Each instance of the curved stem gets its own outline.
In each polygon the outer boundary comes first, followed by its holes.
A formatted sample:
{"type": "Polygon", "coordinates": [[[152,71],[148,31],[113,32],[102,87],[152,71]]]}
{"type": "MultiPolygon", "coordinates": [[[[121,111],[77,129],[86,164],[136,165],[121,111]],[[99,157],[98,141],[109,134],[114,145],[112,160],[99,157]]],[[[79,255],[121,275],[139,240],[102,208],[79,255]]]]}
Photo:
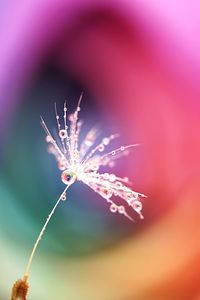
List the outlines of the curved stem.
{"type": "Polygon", "coordinates": [[[27,282],[30,269],[35,252],[40,241],[48,224],[58,205],[62,198],[62,197],[65,193],[69,187],[71,185],[67,185],[67,186],[62,193],[56,203],[52,210],[48,216],[44,225],[41,230],[37,239],[34,245],[30,256],[25,270],[24,277],[24,282],[27,282]]]}

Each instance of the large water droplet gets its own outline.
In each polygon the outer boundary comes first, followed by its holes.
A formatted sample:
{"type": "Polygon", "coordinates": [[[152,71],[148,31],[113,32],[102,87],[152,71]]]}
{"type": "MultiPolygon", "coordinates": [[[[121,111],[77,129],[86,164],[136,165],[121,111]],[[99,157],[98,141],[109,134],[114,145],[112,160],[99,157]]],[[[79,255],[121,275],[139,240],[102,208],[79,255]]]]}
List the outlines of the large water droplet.
{"type": "Polygon", "coordinates": [[[74,172],[67,170],[66,170],[62,172],[61,177],[62,182],[67,185],[70,184],[74,183],[74,182],[76,179],[76,174],[74,172]]]}
{"type": "Polygon", "coordinates": [[[47,135],[46,138],[46,142],[48,143],[52,142],[52,139],[50,135],[47,135]]]}

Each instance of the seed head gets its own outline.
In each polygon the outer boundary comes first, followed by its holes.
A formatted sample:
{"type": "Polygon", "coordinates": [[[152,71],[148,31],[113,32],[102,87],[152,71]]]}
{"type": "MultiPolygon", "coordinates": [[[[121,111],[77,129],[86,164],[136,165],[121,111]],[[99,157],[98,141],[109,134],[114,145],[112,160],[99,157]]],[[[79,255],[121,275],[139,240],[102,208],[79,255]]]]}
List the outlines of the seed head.
{"type": "Polygon", "coordinates": [[[100,133],[96,127],[90,129],[81,143],[79,138],[83,123],[79,118],[80,105],[82,94],[77,105],[75,112],[67,116],[67,111],[66,102],[64,103],[63,114],[63,120],[60,121],[60,117],[58,114],[56,104],[55,105],[55,113],[58,133],[57,137],[53,137],[45,122],[41,116],[41,123],[47,135],[46,140],[48,144],[48,152],[54,155],[57,161],[58,167],[61,172],[61,179],[64,184],[69,185],[73,184],[76,180],[88,185],[92,190],[100,195],[109,204],[111,213],[118,212],[133,221],[132,217],[127,212],[124,206],[115,204],[113,198],[117,196],[123,199],[133,210],[139,214],[141,219],[143,218],[142,211],[142,205],[141,198],[146,197],[145,195],[134,191],[130,188],[130,183],[127,177],[123,178],[111,173],[102,173],[98,170],[103,166],[114,167],[116,159],[127,154],[128,149],[139,145],[137,144],[133,144],[125,146],[121,146],[113,151],[106,152],[106,149],[111,142],[119,136],[118,134],[112,134],[107,137],[103,137],[99,143],[98,141],[100,133]]]}

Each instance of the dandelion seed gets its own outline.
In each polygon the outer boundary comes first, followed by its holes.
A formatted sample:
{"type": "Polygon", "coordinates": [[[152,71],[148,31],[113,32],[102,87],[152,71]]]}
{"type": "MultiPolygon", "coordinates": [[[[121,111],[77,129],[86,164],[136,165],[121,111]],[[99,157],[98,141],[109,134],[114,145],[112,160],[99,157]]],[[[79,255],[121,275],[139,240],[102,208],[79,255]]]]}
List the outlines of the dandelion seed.
{"type": "MultiPolygon", "coordinates": [[[[133,221],[133,218],[128,214],[124,205],[118,205],[114,202],[113,198],[117,196],[124,200],[128,206],[138,213],[141,219],[143,219],[141,198],[147,196],[134,191],[130,187],[123,184],[126,183],[131,184],[127,177],[122,178],[117,176],[114,174],[104,173],[100,173],[99,169],[103,166],[113,167],[115,164],[115,160],[124,155],[128,154],[128,149],[132,147],[138,146],[138,144],[132,144],[127,146],[123,146],[106,153],[106,149],[113,139],[117,138],[119,134],[113,134],[108,137],[104,137],[99,144],[97,140],[99,136],[99,132],[97,128],[92,128],[86,135],[85,139],[81,142],[79,138],[83,122],[79,120],[80,105],[82,97],[82,95],[80,96],[75,112],[67,116],[67,111],[66,102],[64,103],[63,114],[63,121],[58,114],[56,104],[55,105],[55,113],[58,133],[55,139],[41,116],[41,123],[46,133],[46,141],[48,144],[48,152],[54,155],[57,161],[58,167],[61,172],[61,181],[65,184],[65,188],[50,213],[34,245],[26,267],[23,280],[20,281],[27,287],[27,283],[30,269],[35,252],[47,226],[60,201],[65,201],[67,197],[66,192],[69,187],[77,180],[88,186],[109,204],[110,213],[118,213],[133,221]],[[67,120],[69,120],[69,124],[67,124],[67,120]]],[[[16,292],[16,285],[14,285],[13,294],[16,292]]]]}
{"type": "Polygon", "coordinates": [[[126,146],[122,146],[109,152],[105,153],[107,147],[111,141],[119,136],[118,134],[113,134],[108,137],[103,137],[100,143],[96,143],[99,136],[99,130],[93,128],[87,133],[85,139],[81,142],[79,141],[79,137],[81,130],[82,123],[79,119],[80,105],[82,96],[81,95],[75,112],[68,116],[69,126],[66,123],[66,111],[67,113],[66,102],[64,105],[64,116],[63,120],[64,128],[62,130],[61,121],[58,115],[56,104],[55,105],[55,110],[58,132],[59,139],[56,141],[51,134],[43,119],[42,120],[42,124],[48,137],[47,141],[54,147],[54,151],[50,151],[55,157],[57,161],[59,169],[63,171],[61,175],[61,179],[64,184],[72,184],[77,180],[87,185],[96,192],[109,203],[111,203],[110,209],[112,212],[116,210],[117,211],[130,219],[132,219],[128,214],[124,206],[119,206],[110,202],[113,195],[121,198],[136,212],[142,217],[142,206],[141,199],[144,195],[133,191],[124,184],[130,183],[128,177],[121,178],[113,174],[99,172],[100,166],[113,166],[115,160],[122,156],[127,154],[127,149],[137,146],[139,144],[134,144],[126,146]]]}

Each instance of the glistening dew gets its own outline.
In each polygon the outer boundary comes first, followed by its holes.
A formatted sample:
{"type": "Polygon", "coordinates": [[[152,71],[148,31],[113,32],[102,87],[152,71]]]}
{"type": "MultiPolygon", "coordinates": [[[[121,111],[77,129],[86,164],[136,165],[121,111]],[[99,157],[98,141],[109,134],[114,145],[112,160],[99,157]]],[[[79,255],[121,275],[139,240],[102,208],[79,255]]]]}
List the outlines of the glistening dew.
{"type": "MultiPolygon", "coordinates": [[[[114,139],[118,137],[118,134],[113,134],[108,137],[103,137],[100,143],[97,142],[100,133],[96,127],[89,130],[82,142],[79,141],[79,138],[83,123],[79,118],[81,95],[75,112],[67,116],[67,111],[66,102],[64,103],[63,116],[62,121],[58,113],[55,103],[55,110],[58,134],[57,138],[53,137],[42,117],[41,118],[42,125],[47,135],[46,140],[49,145],[47,150],[54,155],[58,164],[58,168],[62,171],[61,175],[61,179],[64,184],[68,186],[73,184],[77,180],[89,186],[94,191],[107,201],[111,212],[117,212],[124,215],[132,221],[134,220],[127,212],[123,205],[118,205],[115,203],[113,198],[117,196],[121,198],[136,212],[143,218],[141,198],[146,196],[145,195],[134,191],[129,187],[130,183],[128,177],[122,178],[114,174],[106,173],[100,173],[99,169],[103,166],[113,167],[116,159],[123,155],[128,154],[128,149],[132,147],[138,146],[138,144],[134,144],[123,146],[109,152],[106,152],[106,148],[114,139]]],[[[61,200],[65,200],[67,194],[63,193],[61,200]]]]}

